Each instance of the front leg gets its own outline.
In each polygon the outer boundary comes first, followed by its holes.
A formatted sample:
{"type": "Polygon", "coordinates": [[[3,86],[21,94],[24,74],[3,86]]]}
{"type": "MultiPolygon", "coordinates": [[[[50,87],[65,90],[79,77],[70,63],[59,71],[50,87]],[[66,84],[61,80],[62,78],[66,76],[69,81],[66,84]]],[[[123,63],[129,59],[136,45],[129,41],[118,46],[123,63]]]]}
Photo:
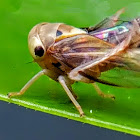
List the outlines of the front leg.
{"type": "Polygon", "coordinates": [[[9,98],[13,96],[18,96],[24,94],[27,89],[39,78],[43,75],[47,74],[46,75],[48,74],[49,76],[48,72],[49,74],[49,70],[45,69],[39,72],[30,80],[29,80],[19,92],[12,92],[8,94],[8,96],[9,98]]]}
{"type": "Polygon", "coordinates": [[[59,82],[62,86],[66,92],[70,99],[73,103],[79,112],[80,114],[80,116],[84,116],[84,113],[80,105],[76,100],[72,92],[71,93],[71,89],[69,89],[69,85],[67,83],[69,82],[67,78],[68,77],[63,76],[59,76],[58,79],[59,82]]]}

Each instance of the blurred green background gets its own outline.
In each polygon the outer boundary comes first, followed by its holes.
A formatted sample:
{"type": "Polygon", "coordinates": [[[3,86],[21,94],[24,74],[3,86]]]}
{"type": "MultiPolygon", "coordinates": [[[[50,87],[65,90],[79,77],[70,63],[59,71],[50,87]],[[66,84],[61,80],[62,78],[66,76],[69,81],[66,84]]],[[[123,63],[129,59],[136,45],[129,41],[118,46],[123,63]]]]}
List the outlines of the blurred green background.
{"type": "Polygon", "coordinates": [[[115,12],[123,7],[126,7],[126,12],[122,15],[121,19],[128,20],[136,17],[140,15],[140,9],[139,11],[140,4],[140,0],[125,0],[121,1],[115,0],[107,0],[109,1],[101,0],[57,0],[53,1],[45,0],[8,0],[0,2],[0,36],[1,40],[0,53],[0,99],[26,106],[35,109],[57,115],[84,122],[125,132],[137,135],[140,135],[140,89],[131,89],[119,88],[98,84],[105,93],[113,94],[116,96],[116,100],[114,101],[108,99],[104,99],[98,96],[91,84],[77,83],[72,86],[79,97],[78,101],[82,107],[86,115],[86,118],[80,118],[77,111],[74,106],[69,100],[66,94],[60,85],[47,77],[43,76],[22,96],[17,98],[17,100],[9,99],[5,96],[8,92],[19,91],[24,84],[34,75],[42,69],[36,64],[33,63],[25,64],[32,61],[32,58],[29,53],[27,45],[27,37],[29,32],[32,27],[38,23],[43,22],[61,22],[78,27],[82,27],[94,25],[105,18],[115,13],[115,12]]]}

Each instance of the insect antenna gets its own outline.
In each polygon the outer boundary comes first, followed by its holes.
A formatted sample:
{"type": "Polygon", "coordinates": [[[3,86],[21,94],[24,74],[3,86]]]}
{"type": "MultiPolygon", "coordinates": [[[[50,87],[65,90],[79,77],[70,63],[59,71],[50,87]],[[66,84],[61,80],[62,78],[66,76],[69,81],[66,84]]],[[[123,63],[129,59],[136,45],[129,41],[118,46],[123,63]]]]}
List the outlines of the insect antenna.
{"type": "Polygon", "coordinates": [[[30,64],[36,62],[34,60],[26,63],[24,64],[30,64]]]}

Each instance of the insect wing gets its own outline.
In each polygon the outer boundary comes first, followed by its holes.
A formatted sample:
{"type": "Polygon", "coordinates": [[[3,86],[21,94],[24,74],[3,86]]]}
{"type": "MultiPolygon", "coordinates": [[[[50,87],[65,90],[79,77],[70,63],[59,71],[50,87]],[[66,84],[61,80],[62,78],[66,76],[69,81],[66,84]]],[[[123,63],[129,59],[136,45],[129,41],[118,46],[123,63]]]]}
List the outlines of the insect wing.
{"type": "Polygon", "coordinates": [[[113,62],[110,63],[116,63],[118,65],[117,68],[114,69],[107,73],[102,73],[102,74],[104,81],[107,77],[109,82],[110,81],[111,81],[117,78],[118,78],[122,79],[118,82],[118,80],[114,81],[116,83],[117,81],[120,86],[121,82],[122,82],[124,86],[129,87],[140,87],[140,62],[139,64],[140,60],[140,48],[131,48],[133,49],[128,49],[126,53],[121,56],[116,56],[116,60],[113,62]],[[113,73],[115,74],[112,74],[113,73]]]}
{"type": "Polygon", "coordinates": [[[120,87],[135,88],[140,88],[140,72],[135,71],[131,70],[124,69],[120,67],[117,67],[115,68],[105,72],[101,73],[101,75],[98,80],[101,84],[102,83],[108,84],[120,87]]]}
{"type": "Polygon", "coordinates": [[[114,46],[113,45],[106,42],[95,37],[88,35],[78,35],[68,38],[64,39],[55,43],[55,45],[51,47],[49,51],[50,51],[51,55],[56,58],[59,62],[65,64],[72,69],[73,69],[81,65],[89,62],[94,59],[96,59],[103,56],[110,50],[114,48],[114,46]]]}

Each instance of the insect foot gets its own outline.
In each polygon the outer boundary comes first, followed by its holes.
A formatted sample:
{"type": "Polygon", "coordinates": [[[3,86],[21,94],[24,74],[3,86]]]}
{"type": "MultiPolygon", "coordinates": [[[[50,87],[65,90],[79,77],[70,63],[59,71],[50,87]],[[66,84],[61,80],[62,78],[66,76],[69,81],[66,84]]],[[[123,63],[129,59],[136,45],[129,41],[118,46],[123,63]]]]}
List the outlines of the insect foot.
{"type": "Polygon", "coordinates": [[[17,96],[22,94],[19,92],[11,92],[13,93],[9,93],[7,94],[8,98],[11,98],[13,96],[17,96]]]}
{"type": "Polygon", "coordinates": [[[76,107],[80,114],[80,117],[84,117],[85,116],[83,111],[81,107],[82,106],[76,106],[76,107]]]}
{"type": "Polygon", "coordinates": [[[115,100],[115,96],[111,94],[106,94],[108,95],[104,94],[102,94],[100,95],[104,98],[109,98],[113,100],[115,100]]]}
{"type": "Polygon", "coordinates": [[[84,112],[83,114],[80,114],[81,119],[82,118],[85,117],[85,116],[84,112]]]}

